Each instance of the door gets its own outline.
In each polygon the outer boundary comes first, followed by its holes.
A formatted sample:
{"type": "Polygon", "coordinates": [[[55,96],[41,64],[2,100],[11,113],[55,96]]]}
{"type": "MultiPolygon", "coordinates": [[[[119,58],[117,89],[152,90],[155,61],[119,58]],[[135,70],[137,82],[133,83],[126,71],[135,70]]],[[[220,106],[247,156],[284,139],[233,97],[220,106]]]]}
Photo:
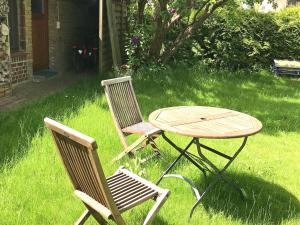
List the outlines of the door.
{"type": "Polygon", "coordinates": [[[33,70],[35,71],[49,68],[49,49],[48,26],[48,0],[31,0],[32,20],[32,37],[33,59],[33,70]]]}

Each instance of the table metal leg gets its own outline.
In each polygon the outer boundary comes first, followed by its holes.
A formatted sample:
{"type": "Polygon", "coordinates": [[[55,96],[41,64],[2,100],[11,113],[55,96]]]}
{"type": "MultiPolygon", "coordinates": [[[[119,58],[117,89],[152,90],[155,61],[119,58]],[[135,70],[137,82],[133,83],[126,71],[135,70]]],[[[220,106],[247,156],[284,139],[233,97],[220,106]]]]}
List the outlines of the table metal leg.
{"type": "Polygon", "coordinates": [[[224,174],[226,170],[242,150],[246,144],[248,137],[245,137],[242,144],[237,150],[233,156],[229,156],[217,150],[200,143],[198,138],[193,138],[184,149],[180,148],[173,142],[163,133],[162,136],[170,145],[181,154],[174,160],[163,174],[158,180],[156,184],[159,184],[163,178],[172,177],[178,178],[188,183],[191,187],[197,199],[197,201],[192,208],[190,215],[190,219],[192,216],[194,211],[201,202],[203,198],[209,191],[219,180],[223,180],[227,183],[234,189],[244,198],[242,190],[236,185],[234,181],[224,174]],[[200,195],[198,190],[192,181],[189,179],[180,175],[174,174],[168,174],[171,170],[183,156],[199,169],[206,177],[206,170],[216,175],[216,177],[209,183],[204,192],[200,195]],[[209,151],[228,160],[225,166],[220,170],[204,155],[201,148],[209,151]],[[189,152],[188,151],[192,144],[195,144],[197,148],[198,156],[189,152]]]}
{"type": "Polygon", "coordinates": [[[172,147],[180,153],[200,170],[201,170],[204,175],[206,175],[206,173],[205,169],[190,156],[187,152],[187,151],[192,144],[196,142],[194,141],[198,139],[197,138],[193,138],[191,142],[189,144],[184,150],[179,147],[173,142],[163,133],[162,136],[172,147]]]}
{"type": "Polygon", "coordinates": [[[203,198],[208,192],[217,182],[217,181],[221,179],[225,181],[240,194],[243,199],[244,197],[242,190],[229,178],[223,174],[230,165],[242,150],[246,144],[247,140],[247,137],[245,137],[242,144],[235,153],[232,157],[224,154],[216,150],[202,144],[200,144],[199,139],[195,140],[195,145],[196,143],[198,153],[201,159],[209,166],[210,166],[217,176],[208,186],[205,190],[200,197],[200,198],[195,204],[192,209],[190,213],[190,218],[192,217],[193,213],[196,208],[201,202],[203,198]],[[202,147],[220,156],[229,160],[227,164],[220,171],[202,152],[201,147],[202,147]]]}
{"type": "MultiPolygon", "coordinates": [[[[188,145],[187,145],[185,149],[182,150],[180,155],[173,161],[167,169],[158,180],[156,183],[158,185],[165,176],[165,175],[169,173],[170,171],[182,157],[184,154],[190,147],[193,144],[194,140],[194,139],[190,141],[188,145]]],[[[165,138],[165,136],[163,133],[163,137],[165,138]]],[[[173,144],[175,145],[174,142],[173,144]]]]}
{"type": "Polygon", "coordinates": [[[167,174],[163,177],[166,178],[175,178],[180,179],[184,181],[190,185],[192,190],[194,193],[197,200],[198,201],[200,200],[201,196],[197,188],[193,182],[189,179],[181,175],[177,174],[167,174]]]}

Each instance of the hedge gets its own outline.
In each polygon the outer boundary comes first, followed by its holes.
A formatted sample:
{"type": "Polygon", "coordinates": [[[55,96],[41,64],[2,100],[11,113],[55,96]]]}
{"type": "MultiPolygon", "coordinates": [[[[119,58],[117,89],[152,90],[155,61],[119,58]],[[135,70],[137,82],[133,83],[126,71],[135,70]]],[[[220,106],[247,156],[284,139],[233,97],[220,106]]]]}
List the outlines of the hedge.
{"type": "Polygon", "coordinates": [[[244,68],[266,68],[270,67],[274,59],[300,59],[300,5],[289,7],[277,13],[260,13],[253,10],[235,9],[234,10],[222,9],[206,22],[199,32],[194,37],[194,43],[196,43],[194,50],[205,63],[218,67],[235,69],[244,68]]]}

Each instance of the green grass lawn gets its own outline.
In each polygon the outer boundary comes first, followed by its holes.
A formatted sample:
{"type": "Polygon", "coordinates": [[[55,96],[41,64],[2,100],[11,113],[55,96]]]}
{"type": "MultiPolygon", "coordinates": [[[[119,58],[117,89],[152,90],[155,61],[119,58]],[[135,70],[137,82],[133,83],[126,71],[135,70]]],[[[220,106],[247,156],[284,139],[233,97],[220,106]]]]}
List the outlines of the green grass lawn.
{"type": "MultiPolygon", "coordinates": [[[[163,72],[138,74],[134,79],[134,86],[142,112],[145,118],[154,110],[162,107],[182,105],[199,105],[225,107],[247,113],[261,120],[264,126],[262,132],[249,138],[248,144],[227,172],[247,193],[247,200],[243,201],[227,184],[221,182],[209,193],[195,212],[193,217],[190,221],[188,216],[195,199],[188,185],[176,179],[164,179],[160,185],[171,190],[171,196],[152,224],[175,225],[189,224],[193,225],[224,224],[279,224],[300,225],[300,219],[300,148],[300,81],[287,78],[277,78],[267,73],[254,74],[250,73],[210,72],[200,68],[175,68],[163,72]]],[[[84,209],[82,203],[73,196],[73,189],[54,147],[53,141],[43,125],[43,117],[48,116],[89,135],[97,140],[99,148],[98,152],[106,175],[111,175],[122,163],[135,172],[143,172],[144,177],[155,182],[166,167],[178,154],[160,138],[158,143],[166,157],[162,160],[158,158],[142,166],[127,158],[117,163],[112,163],[112,159],[120,152],[121,147],[100,83],[100,78],[88,78],[82,82],[62,92],[39,100],[12,112],[0,113],[0,224],[18,225],[16,224],[72,224],[81,214],[84,209]]],[[[177,165],[174,171],[188,177],[194,181],[200,190],[204,190],[205,182],[203,175],[191,164],[184,160],[177,165]]],[[[146,215],[151,206],[151,202],[124,214],[129,225],[139,224],[146,215]]],[[[238,147],[242,140],[201,140],[230,154],[230,149],[238,147]]],[[[181,146],[185,146],[189,139],[172,135],[172,139],[181,146]]],[[[211,156],[218,165],[225,164],[224,160],[211,156]]],[[[91,218],[87,224],[96,224],[95,220],[91,218]]]]}

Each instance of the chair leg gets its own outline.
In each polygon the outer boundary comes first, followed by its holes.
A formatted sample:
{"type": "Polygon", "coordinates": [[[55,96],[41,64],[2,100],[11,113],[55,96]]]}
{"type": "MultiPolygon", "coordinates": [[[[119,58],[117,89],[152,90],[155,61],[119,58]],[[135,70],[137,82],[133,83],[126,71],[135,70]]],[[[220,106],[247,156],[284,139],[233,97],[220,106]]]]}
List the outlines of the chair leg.
{"type": "Polygon", "coordinates": [[[108,225],[107,221],[105,221],[98,213],[94,213],[92,214],[96,221],[101,225],[108,225]]]}
{"type": "Polygon", "coordinates": [[[154,140],[154,139],[158,137],[148,137],[148,141],[147,139],[145,147],[146,146],[149,144],[151,146],[154,153],[150,155],[143,159],[142,159],[141,163],[143,164],[157,156],[160,157],[162,156],[162,153],[157,145],[154,140]]]}
{"type": "Polygon", "coordinates": [[[75,225],[83,225],[89,217],[91,214],[89,210],[88,209],[84,211],[84,212],[80,217],[75,223],[75,225]]]}
{"type": "Polygon", "coordinates": [[[166,201],[169,194],[169,191],[165,191],[164,193],[157,197],[156,202],[152,208],[143,222],[142,225],[147,225],[151,223],[154,218],[154,217],[158,212],[165,202],[166,201]]]}
{"type": "Polygon", "coordinates": [[[148,144],[150,144],[154,152],[160,152],[158,147],[154,140],[155,139],[157,138],[155,137],[148,137],[147,145],[148,144]]]}
{"type": "Polygon", "coordinates": [[[131,146],[130,146],[122,152],[116,157],[113,160],[113,162],[117,161],[121,159],[127,155],[131,158],[135,158],[135,152],[140,149],[140,147],[136,148],[131,148],[131,146]]]}
{"type": "Polygon", "coordinates": [[[154,157],[161,155],[161,153],[159,149],[154,140],[155,139],[160,136],[158,135],[154,135],[150,137],[148,136],[142,136],[129,146],[125,148],[125,150],[112,160],[115,161],[117,161],[123,158],[124,156],[132,154],[133,156],[135,153],[135,152],[146,147],[149,143],[152,148],[154,152],[154,155],[149,156],[142,160],[142,163],[144,163],[153,158],[154,157]]]}
{"type": "Polygon", "coordinates": [[[129,146],[121,153],[115,158],[114,157],[113,161],[117,161],[119,160],[128,154],[135,152],[136,150],[140,148],[140,146],[147,138],[146,136],[142,136],[133,143],[129,146]]]}
{"type": "Polygon", "coordinates": [[[91,215],[94,217],[97,222],[101,225],[107,225],[108,223],[97,213],[93,211],[93,209],[87,206],[85,206],[89,208],[88,209],[87,208],[76,222],[75,225],[83,225],[91,215]]]}

